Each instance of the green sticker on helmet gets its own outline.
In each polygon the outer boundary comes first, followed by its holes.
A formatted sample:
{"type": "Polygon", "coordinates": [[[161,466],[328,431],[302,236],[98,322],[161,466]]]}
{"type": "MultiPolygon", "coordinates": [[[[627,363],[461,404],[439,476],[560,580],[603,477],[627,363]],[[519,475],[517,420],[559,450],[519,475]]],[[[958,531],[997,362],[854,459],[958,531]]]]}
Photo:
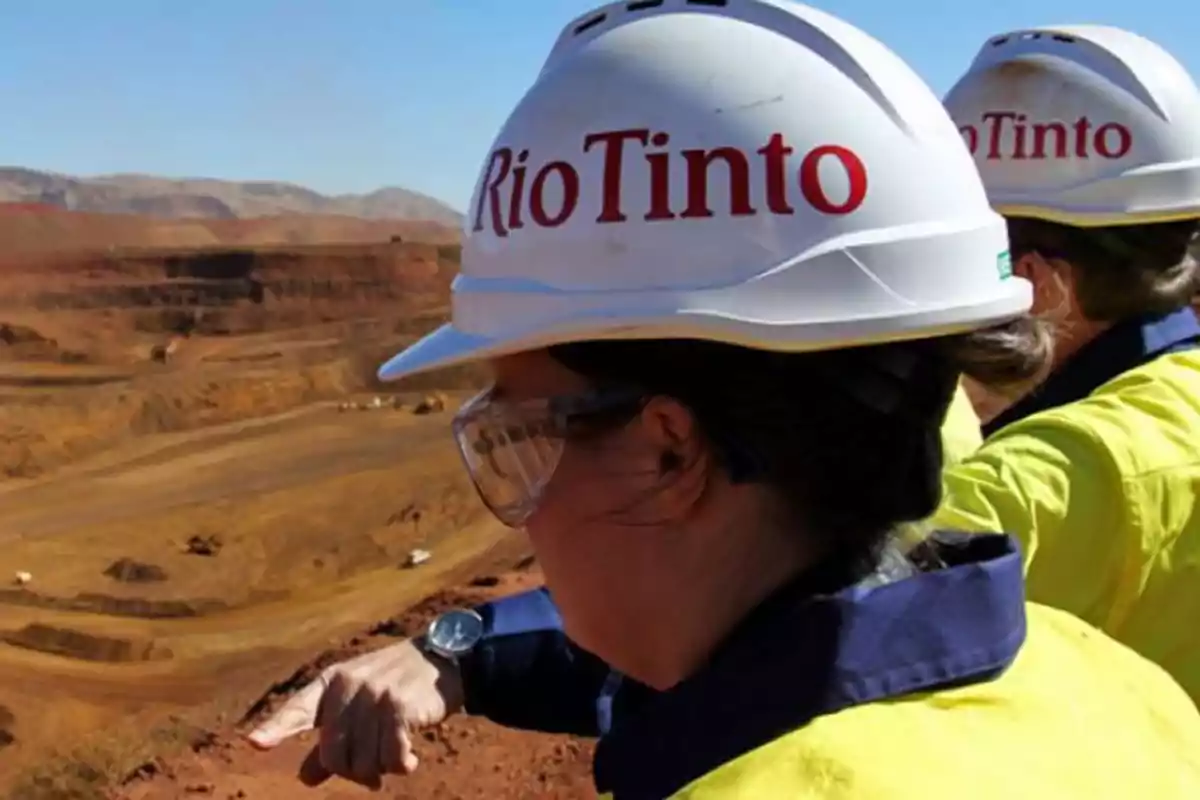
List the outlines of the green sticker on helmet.
{"type": "Polygon", "coordinates": [[[997,255],[997,268],[1001,281],[1012,277],[1013,273],[1011,254],[1009,250],[1006,250],[997,255]]]}

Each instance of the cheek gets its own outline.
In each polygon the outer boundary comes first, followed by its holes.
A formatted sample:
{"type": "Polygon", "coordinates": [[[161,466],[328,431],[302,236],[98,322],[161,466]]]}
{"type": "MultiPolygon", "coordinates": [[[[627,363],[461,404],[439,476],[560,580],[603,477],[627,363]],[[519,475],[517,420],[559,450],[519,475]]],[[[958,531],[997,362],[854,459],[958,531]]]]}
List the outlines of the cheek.
{"type": "Polygon", "coordinates": [[[620,471],[604,462],[602,451],[588,443],[571,442],[566,445],[550,479],[542,492],[536,512],[528,527],[536,526],[547,530],[559,527],[576,528],[580,523],[602,517],[618,503],[619,487],[614,485],[613,474],[620,471]]]}
{"type": "Polygon", "coordinates": [[[615,583],[620,581],[627,555],[622,538],[628,531],[612,523],[611,513],[620,501],[621,488],[614,484],[612,473],[588,446],[568,445],[537,509],[525,526],[549,588],[562,614],[568,635],[577,641],[600,646],[610,638],[604,631],[611,616],[611,600],[615,583]]]}
{"type": "Polygon", "coordinates": [[[592,455],[584,445],[568,441],[565,445],[539,503],[539,512],[546,512],[549,517],[557,516],[562,512],[568,512],[572,505],[578,506],[579,501],[597,494],[598,472],[592,455]]]}
{"type": "Polygon", "coordinates": [[[1034,294],[1031,313],[1035,315],[1052,315],[1059,314],[1069,311],[1072,305],[1071,288],[1069,283],[1058,273],[1044,269],[1025,275],[1032,281],[1034,294]]]}
{"type": "Polygon", "coordinates": [[[638,497],[646,497],[657,480],[657,460],[647,447],[626,431],[620,431],[601,438],[567,443],[556,469],[543,494],[541,505],[551,515],[591,520],[598,517],[608,517],[619,513],[638,497]]]}
{"type": "Polygon", "coordinates": [[[1044,315],[1057,310],[1060,304],[1052,294],[1047,290],[1044,285],[1035,285],[1035,289],[1031,313],[1035,315],[1044,315]]]}
{"type": "Polygon", "coordinates": [[[548,588],[552,594],[563,618],[565,631],[575,641],[593,645],[608,638],[602,633],[606,617],[611,616],[608,606],[616,582],[620,580],[620,568],[611,561],[622,550],[613,533],[596,521],[582,521],[561,507],[541,508],[528,522],[526,529],[548,588]]]}
{"type": "Polygon", "coordinates": [[[526,529],[543,565],[552,562],[556,571],[571,571],[573,562],[586,563],[592,550],[597,547],[594,530],[603,519],[602,509],[611,502],[608,489],[595,467],[594,461],[576,445],[568,445],[541,497],[537,509],[527,522],[526,529]]]}

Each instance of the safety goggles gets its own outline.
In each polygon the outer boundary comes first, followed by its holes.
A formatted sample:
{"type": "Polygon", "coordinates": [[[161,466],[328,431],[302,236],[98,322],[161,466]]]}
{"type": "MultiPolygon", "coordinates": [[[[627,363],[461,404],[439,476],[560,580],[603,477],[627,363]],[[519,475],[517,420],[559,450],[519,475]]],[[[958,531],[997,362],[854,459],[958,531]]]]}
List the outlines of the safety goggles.
{"type": "Polygon", "coordinates": [[[454,417],[452,429],[464,463],[482,501],[501,523],[514,528],[521,527],[533,513],[561,458],[567,437],[585,430],[589,422],[595,423],[605,416],[632,412],[642,404],[642,392],[619,390],[594,392],[573,396],[507,401],[495,398],[490,389],[467,402],[454,417]]]}

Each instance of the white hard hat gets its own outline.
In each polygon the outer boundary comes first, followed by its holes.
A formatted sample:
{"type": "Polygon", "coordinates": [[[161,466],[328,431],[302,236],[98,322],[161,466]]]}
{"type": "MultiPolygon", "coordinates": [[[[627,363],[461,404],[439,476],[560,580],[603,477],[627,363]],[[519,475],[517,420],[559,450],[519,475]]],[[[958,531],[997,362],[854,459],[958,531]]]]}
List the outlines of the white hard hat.
{"type": "Polygon", "coordinates": [[[1078,226],[1145,223],[1200,217],[1200,91],[1183,66],[1154,42],[1120,29],[1100,26],[1062,26],[1026,29],[995,36],[985,43],[967,72],[948,93],[945,103],[972,151],[994,207],[1006,215],[1032,217],[1078,226]]]}
{"type": "Polygon", "coordinates": [[[1029,284],[1009,274],[1004,220],[991,210],[969,154],[939,99],[901,59],[867,34],[818,10],[783,0],[669,0],[665,3],[611,3],[567,25],[534,84],[506,122],[485,162],[464,225],[462,268],[452,287],[452,321],[382,366],[379,377],[388,380],[435,368],[572,341],[603,339],[696,338],[782,351],[812,350],[947,334],[991,324],[1024,313],[1032,303],[1029,284]]]}

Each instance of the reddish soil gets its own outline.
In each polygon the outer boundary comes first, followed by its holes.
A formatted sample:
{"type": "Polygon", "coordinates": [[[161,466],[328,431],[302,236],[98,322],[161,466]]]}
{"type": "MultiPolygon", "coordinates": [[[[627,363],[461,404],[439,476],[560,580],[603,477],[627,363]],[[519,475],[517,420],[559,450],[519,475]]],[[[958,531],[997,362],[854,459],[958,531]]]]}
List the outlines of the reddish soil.
{"type": "MultiPolygon", "coordinates": [[[[372,794],[343,780],[333,779],[313,790],[298,783],[297,770],[315,741],[315,734],[303,735],[273,751],[263,753],[246,744],[240,735],[329,665],[420,631],[437,612],[535,586],[540,578],[535,568],[479,576],[468,585],[438,594],[340,647],[326,652],[269,690],[238,725],[214,731],[199,731],[185,754],[143,765],[110,796],[115,800],[162,800],[199,797],[242,798],[249,800],[347,800],[372,794]]],[[[481,719],[458,716],[440,727],[421,732],[419,742],[420,768],[411,776],[389,778],[379,796],[395,798],[487,798],[491,800],[538,798],[583,798],[595,796],[591,781],[592,742],[582,739],[508,730],[481,719]]]]}
{"type": "Polygon", "coordinates": [[[0,214],[0,576],[0,798],[97,798],[136,765],[176,749],[186,728],[241,712],[263,688],[331,643],[474,573],[465,570],[503,534],[484,516],[447,432],[448,410],[478,378],[467,371],[384,388],[373,379],[379,361],[444,319],[459,256],[454,231],[434,225],[299,216],[240,220],[162,220],[9,206],[0,214]],[[419,571],[398,570],[411,548],[429,549],[436,557],[419,571]],[[195,241],[177,234],[186,229],[205,233],[195,241]]]}
{"type": "MultiPolygon", "coordinates": [[[[377,388],[372,375],[380,360],[445,318],[448,287],[459,263],[456,243],[386,242],[373,244],[57,253],[0,266],[0,476],[29,477],[118,443],[130,435],[182,429],[281,412],[312,401],[377,388]],[[154,354],[169,345],[174,349],[164,362],[154,354]]],[[[438,376],[434,381],[444,387],[454,376],[438,376]]]]}
{"type": "MultiPolygon", "coordinates": [[[[320,667],[416,631],[438,610],[532,585],[537,573],[511,569],[526,553],[524,540],[504,534],[482,511],[447,433],[449,408],[479,381],[470,370],[421,378],[400,387],[379,387],[372,375],[380,360],[444,319],[460,252],[453,231],[438,226],[310,217],[233,220],[159,220],[10,206],[0,212],[0,470],[0,572],[29,571],[32,584],[0,587],[0,792],[4,800],[196,798],[350,798],[367,793],[337,779],[308,791],[295,778],[312,736],[264,754],[245,745],[239,733],[314,676],[320,667]],[[396,569],[416,546],[436,555],[417,571],[396,569]],[[422,597],[430,598],[398,617],[353,636],[422,597]],[[216,540],[217,549],[196,554],[189,542],[216,540]]],[[[507,798],[591,796],[590,742],[504,730],[481,720],[461,717],[421,736],[417,774],[390,780],[382,797],[507,798]]]]}

